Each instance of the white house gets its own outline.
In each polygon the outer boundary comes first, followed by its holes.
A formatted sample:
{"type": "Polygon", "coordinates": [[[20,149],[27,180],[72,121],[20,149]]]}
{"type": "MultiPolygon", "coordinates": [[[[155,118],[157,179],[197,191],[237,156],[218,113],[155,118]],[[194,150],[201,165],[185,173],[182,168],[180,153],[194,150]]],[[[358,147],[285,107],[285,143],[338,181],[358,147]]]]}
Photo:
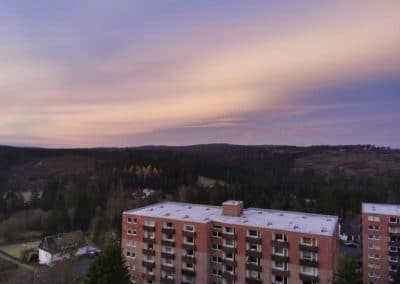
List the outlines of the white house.
{"type": "Polygon", "coordinates": [[[83,231],[76,231],[50,236],[45,237],[41,242],[38,249],[39,251],[39,264],[50,264],[54,262],[69,258],[72,254],[73,255],[77,256],[86,254],[89,249],[92,249],[88,244],[87,240],[82,232],[83,231]]]}

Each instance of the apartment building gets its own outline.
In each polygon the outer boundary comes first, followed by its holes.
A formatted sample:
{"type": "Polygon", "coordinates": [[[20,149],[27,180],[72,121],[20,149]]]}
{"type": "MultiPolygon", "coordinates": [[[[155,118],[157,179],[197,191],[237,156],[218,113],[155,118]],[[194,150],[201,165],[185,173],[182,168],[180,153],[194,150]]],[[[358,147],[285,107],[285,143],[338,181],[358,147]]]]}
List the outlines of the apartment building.
{"type": "Polygon", "coordinates": [[[122,249],[131,273],[132,281],[138,283],[225,283],[273,283],[277,284],[298,283],[330,283],[337,262],[338,220],[337,216],[331,216],[253,208],[244,209],[243,201],[226,201],[220,206],[212,206],[171,202],[166,202],[123,212],[122,233],[122,249]]]}
{"type": "Polygon", "coordinates": [[[400,205],[362,203],[362,227],[363,249],[363,283],[400,283],[400,209],[400,205]]]}

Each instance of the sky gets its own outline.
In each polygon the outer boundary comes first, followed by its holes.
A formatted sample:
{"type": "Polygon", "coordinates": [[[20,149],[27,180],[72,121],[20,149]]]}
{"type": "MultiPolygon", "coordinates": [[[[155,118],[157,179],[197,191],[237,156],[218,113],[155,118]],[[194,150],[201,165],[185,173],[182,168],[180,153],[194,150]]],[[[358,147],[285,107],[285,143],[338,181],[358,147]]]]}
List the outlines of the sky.
{"type": "Polygon", "coordinates": [[[59,147],[133,146],[140,145],[182,145],[208,143],[310,145],[325,144],[370,144],[400,148],[400,0],[322,1],[262,1],[126,0],[107,1],[103,0],[50,0],[26,1],[2,0],[0,4],[0,144],[24,146],[59,147]]]}

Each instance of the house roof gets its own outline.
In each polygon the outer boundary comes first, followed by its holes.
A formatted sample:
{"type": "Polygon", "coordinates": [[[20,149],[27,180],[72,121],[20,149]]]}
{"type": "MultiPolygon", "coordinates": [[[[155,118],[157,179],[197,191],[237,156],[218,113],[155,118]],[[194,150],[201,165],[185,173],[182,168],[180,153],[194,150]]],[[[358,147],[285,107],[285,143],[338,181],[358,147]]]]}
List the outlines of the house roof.
{"type": "Polygon", "coordinates": [[[48,252],[52,254],[59,253],[68,253],[73,252],[80,248],[89,245],[82,231],[74,231],[72,232],[64,233],[45,237],[40,244],[38,248],[48,252]]]}

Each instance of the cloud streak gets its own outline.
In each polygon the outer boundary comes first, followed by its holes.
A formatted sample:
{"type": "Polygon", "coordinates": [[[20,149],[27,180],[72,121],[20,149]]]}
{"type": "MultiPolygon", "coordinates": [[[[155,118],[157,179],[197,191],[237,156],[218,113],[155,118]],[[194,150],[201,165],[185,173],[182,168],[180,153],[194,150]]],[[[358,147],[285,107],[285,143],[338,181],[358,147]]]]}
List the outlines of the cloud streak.
{"type": "MultiPolygon", "coordinates": [[[[64,38],[54,36],[54,31],[44,29],[41,33],[26,36],[31,29],[19,17],[3,19],[3,26],[7,26],[8,41],[0,40],[0,137],[10,137],[0,142],[15,144],[34,138],[34,143],[46,146],[105,146],[143,143],[138,136],[182,128],[230,128],[240,136],[242,121],[247,121],[250,113],[274,114],[278,111],[295,114],[301,108],[303,100],[310,96],[308,90],[324,90],[344,83],[388,76],[400,73],[400,19],[398,15],[400,5],[398,1],[367,2],[351,1],[330,3],[326,8],[319,2],[296,8],[297,15],[293,15],[293,10],[283,7],[264,7],[260,4],[252,10],[249,6],[240,13],[218,7],[213,15],[205,8],[175,5],[176,10],[168,9],[160,2],[156,13],[143,1],[131,7],[127,3],[111,7],[106,3],[89,13],[91,6],[73,5],[57,16],[57,27],[64,38]],[[193,18],[183,17],[179,13],[174,21],[169,13],[177,13],[180,7],[193,18]],[[130,11],[143,21],[130,20],[125,10],[130,11]],[[88,16],[104,21],[99,23],[100,31],[88,16]],[[129,137],[129,141],[114,140],[109,137],[129,137]],[[81,26],[83,34],[72,30],[81,26]],[[75,15],[74,21],[66,21],[71,15],[75,15]],[[116,24],[119,18],[125,25],[116,24]],[[154,20],[151,25],[146,20],[154,20]]],[[[271,137],[257,135],[257,143],[269,143],[271,137]]],[[[164,140],[154,141],[148,136],[147,144],[162,144],[164,140]]],[[[292,142],[281,140],[285,145],[292,142]]],[[[334,102],[333,108],[341,102],[334,102]]],[[[218,141],[210,137],[210,142],[218,141]]]]}

